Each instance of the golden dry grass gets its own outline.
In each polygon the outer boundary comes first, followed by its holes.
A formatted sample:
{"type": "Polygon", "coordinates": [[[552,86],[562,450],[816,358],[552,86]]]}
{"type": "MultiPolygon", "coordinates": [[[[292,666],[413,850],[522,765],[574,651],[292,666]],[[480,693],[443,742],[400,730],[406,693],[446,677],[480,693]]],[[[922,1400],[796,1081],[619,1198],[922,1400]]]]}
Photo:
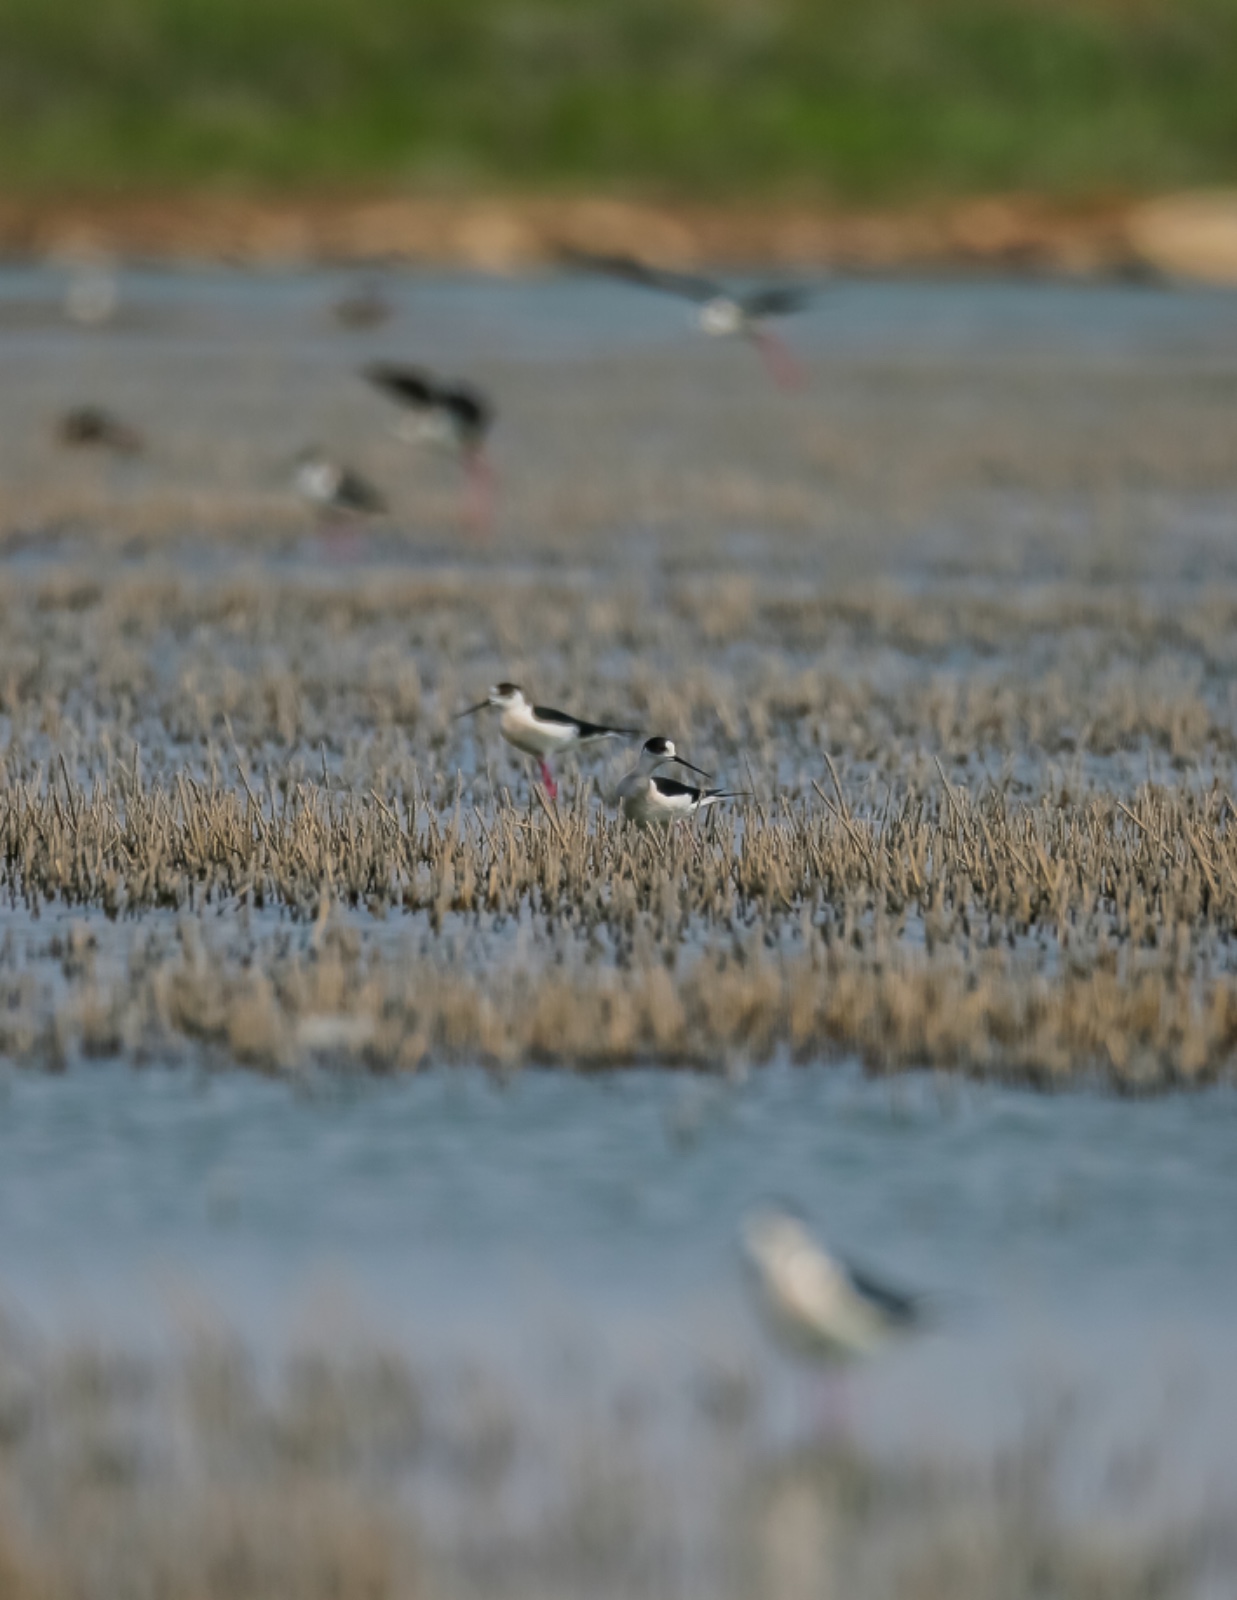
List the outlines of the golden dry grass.
{"type": "Polygon", "coordinates": [[[0,887],[11,906],[1,968],[5,1046],[23,1060],[201,1055],[282,1070],[331,1059],[391,1071],[436,1061],[733,1067],[767,1059],[859,1056],[875,1071],[922,1065],[1057,1084],[1094,1072],[1128,1090],[1210,1081],[1233,1072],[1237,631],[1231,345],[1194,302],[1065,298],[1009,334],[944,291],[921,291],[928,327],[908,320],[901,290],[838,287],[822,297],[807,395],[772,392],[744,349],[713,348],[665,325],[600,355],[583,343],[567,289],[518,289],[515,338],[480,289],[469,312],[420,280],[406,284],[391,342],[442,348],[500,397],[501,530],[486,548],[460,538],[457,464],[412,452],[390,435],[391,412],[355,376],[362,346],[331,330],[328,285],[235,286],[227,303],[133,285],[121,326],[98,336],[12,338],[0,436],[0,524],[10,539],[0,585],[0,887]],[[633,837],[604,802],[632,753],[619,745],[562,766],[563,801],[547,809],[490,719],[452,720],[500,677],[522,682],[540,702],[674,737],[691,759],[751,796],[670,840],[633,837]],[[397,509],[354,566],[333,562],[283,484],[292,450],[316,435],[377,478],[397,509]],[[103,395],[151,437],[146,456],[123,464],[56,451],[49,425],[58,404],[103,395]],[[520,344],[563,318],[562,347],[520,344]]]}
{"type": "Polygon", "coordinates": [[[1237,871],[1230,678],[1237,599],[1221,589],[1180,602],[1104,590],[915,595],[870,586],[802,596],[743,577],[684,579],[659,592],[540,583],[512,608],[509,583],[458,577],[368,577],[340,585],[258,576],[212,583],[64,571],[1,591],[0,706],[8,722],[0,812],[0,887],[26,914],[104,911],[56,947],[51,979],[10,938],[6,1048],[27,1060],[180,1049],[191,1039],[228,1058],[283,1070],[309,1059],[359,1059],[386,1071],[438,1060],[539,1061],[586,1067],[653,1061],[715,1067],[769,1059],[859,1055],[876,1070],[922,1065],[1056,1082],[1096,1069],[1126,1089],[1206,1082],[1231,1073],[1237,1041],[1237,871]],[[452,713],[515,662],[571,705],[675,733],[695,758],[754,792],[697,828],[648,837],[622,826],[605,799],[628,753],[605,755],[547,807],[487,723],[454,724],[452,713]],[[138,940],[128,926],[154,910],[178,915],[183,938],[138,940]]]}

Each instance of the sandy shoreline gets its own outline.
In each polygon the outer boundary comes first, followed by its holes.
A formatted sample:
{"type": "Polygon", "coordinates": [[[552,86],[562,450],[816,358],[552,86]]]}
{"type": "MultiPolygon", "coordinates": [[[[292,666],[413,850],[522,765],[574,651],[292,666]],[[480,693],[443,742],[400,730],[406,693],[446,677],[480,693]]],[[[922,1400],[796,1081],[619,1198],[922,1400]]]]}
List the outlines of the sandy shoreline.
{"type": "Polygon", "coordinates": [[[1115,201],[1074,206],[1031,195],[992,196],[898,210],[843,211],[805,204],[681,204],[587,197],[431,197],[384,194],[285,196],[192,193],[181,195],[46,197],[0,196],[0,258],[31,259],[102,255],[159,262],[222,262],[259,266],[323,263],[409,263],[497,272],[525,271],[549,262],[560,241],[600,249],[638,250],[669,264],[712,263],[797,270],[831,268],[864,271],[969,270],[1093,277],[1171,273],[1217,282],[1237,282],[1237,202],[1229,195],[1186,195],[1141,202],[1115,201]]]}

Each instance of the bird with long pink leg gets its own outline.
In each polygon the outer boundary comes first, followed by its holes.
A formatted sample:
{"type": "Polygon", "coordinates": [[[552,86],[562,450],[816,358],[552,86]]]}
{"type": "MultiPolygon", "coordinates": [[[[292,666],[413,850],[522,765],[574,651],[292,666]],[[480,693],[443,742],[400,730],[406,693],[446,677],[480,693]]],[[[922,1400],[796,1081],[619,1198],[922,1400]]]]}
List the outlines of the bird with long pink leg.
{"type": "Polygon", "coordinates": [[[364,368],[363,376],[389,398],[401,405],[408,414],[400,433],[412,442],[444,446],[457,454],[464,470],[467,489],[465,512],[467,522],[480,537],[488,538],[494,529],[496,476],[487,449],[487,440],[497,414],[492,400],[476,386],[461,380],[440,378],[426,368],[380,361],[364,368]]]}
{"type": "Polygon", "coordinates": [[[802,311],[814,296],[813,288],[800,284],[766,284],[738,292],[711,278],[651,266],[633,257],[620,254],[597,254],[568,247],[560,252],[566,264],[588,271],[603,273],[635,285],[679,295],[698,304],[697,324],[706,335],[719,338],[736,337],[748,339],[756,348],[774,381],[786,389],[799,389],[806,383],[806,371],[777,331],[769,325],[769,320],[802,311]]]}
{"type": "Polygon", "coordinates": [[[317,513],[327,550],[338,559],[353,559],[359,548],[358,527],[364,519],[384,515],[388,509],[384,496],[361,474],[316,446],[309,446],[299,452],[294,462],[293,485],[297,492],[317,513]]]}
{"type": "Polygon", "coordinates": [[[825,1404],[821,1420],[828,1432],[845,1431],[848,1422],[845,1391],[838,1385],[836,1372],[871,1356],[896,1339],[920,1330],[933,1319],[928,1297],[892,1285],[826,1249],[794,1207],[765,1202],[747,1214],[741,1225],[741,1244],[768,1326],[788,1353],[835,1373],[834,1381],[822,1394],[825,1404]]]}
{"type": "Polygon", "coordinates": [[[551,756],[608,738],[635,736],[638,730],[589,722],[558,710],[531,704],[519,686],[507,681],[492,687],[483,701],[457,714],[457,720],[491,708],[500,710],[499,730],[507,743],[536,760],[545,794],[552,800],[557,798],[557,785],[548,761],[551,756]]]}

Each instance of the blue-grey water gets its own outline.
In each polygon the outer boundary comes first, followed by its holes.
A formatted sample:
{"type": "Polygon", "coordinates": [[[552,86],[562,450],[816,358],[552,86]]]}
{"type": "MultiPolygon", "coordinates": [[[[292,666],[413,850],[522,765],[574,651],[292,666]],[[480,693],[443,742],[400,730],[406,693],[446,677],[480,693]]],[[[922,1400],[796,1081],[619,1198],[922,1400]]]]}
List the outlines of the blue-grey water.
{"type": "Polygon", "coordinates": [[[781,1370],[745,1298],[734,1233],[745,1206],[768,1195],[793,1198],[833,1242],[894,1279],[934,1292],[935,1327],[872,1365],[856,1384],[861,1427],[875,1444],[988,1445],[1012,1433],[1059,1391],[1084,1394],[1089,1425],[1107,1442],[1155,1439],[1173,1463],[1173,1495],[1237,1484],[1237,1390],[1230,1367],[1237,1303],[1233,1224],[1237,1214],[1237,1096],[1230,1091],[1138,1101],[1079,1091],[1052,1097],[915,1078],[871,1082],[856,1070],[771,1068],[738,1083],[650,1071],[598,1078],[529,1071],[504,1084],[474,1072],[433,1073],[394,1081],[315,1079],[297,1085],[245,1075],[106,1068],[7,1078],[0,1107],[0,1284],[7,1305],[45,1331],[132,1340],[179,1327],[191,1307],[271,1348],[364,1327],[422,1353],[466,1352],[534,1388],[551,1384],[564,1338],[590,1350],[601,1373],[687,1371],[697,1359],[739,1360],[781,1370]]]}

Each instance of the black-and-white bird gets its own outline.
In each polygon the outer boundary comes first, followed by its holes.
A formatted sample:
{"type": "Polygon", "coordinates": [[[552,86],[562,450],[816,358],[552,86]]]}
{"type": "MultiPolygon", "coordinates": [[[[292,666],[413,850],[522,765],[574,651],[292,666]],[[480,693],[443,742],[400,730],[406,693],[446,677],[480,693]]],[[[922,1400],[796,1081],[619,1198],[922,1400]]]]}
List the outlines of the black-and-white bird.
{"type": "Polygon", "coordinates": [[[548,796],[552,799],[557,798],[557,787],[547,759],[551,755],[607,738],[634,736],[638,730],[589,722],[555,709],[530,704],[520,686],[503,681],[492,687],[483,701],[457,714],[457,720],[489,708],[500,710],[500,730],[505,740],[515,748],[537,760],[542,783],[548,796]]]}
{"type": "Polygon", "coordinates": [[[803,311],[813,297],[814,289],[802,284],[769,284],[738,292],[709,277],[654,267],[628,255],[591,253],[566,246],[560,253],[567,264],[583,270],[603,273],[629,283],[678,295],[698,304],[698,327],[712,337],[745,337],[755,345],[775,381],[782,387],[799,388],[806,378],[802,368],[780,336],[769,325],[769,320],[803,311]]]}
{"type": "Polygon", "coordinates": [[[442,379],[425,368],[378,361],[364,368],[363,375],[369,382],[409,411],[411,427],[401,430],[411,442],[444,445],[456,451],[465,471],[469,494],[468,518],[480,533],[489,534],[494,519],[494,474],[486,446],[496,413],[492,400],[476,386],[461,380],[442,379]]]}
{"type": "Polygon", "coordinates": [[[740,792],[693,786],[664,775],[658,769],[673,762],[709,780],[712,776],[678,755],[673,740],[659,736],[647,739],[642,748],[637,766],[619,781],[615,793],[624,817],[642,827],[657,824],[665,825],[690,816],[725,799],[738,797],[740,792]]]}
{"type": "Polygon", "coordinates": [[[82,404],[69,408],[58,417],[55,426],[56,437],[61,444],[73,448],[97,448],[128,456],[140,453],[144,443],[142,436],[137,430],[104,407],[94,404],[82,404]]]}
{"type": "Polygon", "coordinates": [[[371,483],[354,470],[331,457],[317,446],[309,446],[298,453],[294,463],[293,484],[302,497],[328,518],[350,518],[384,514],[388,508],[384,497],[371,483]]]}
{"type": "Polygon", "coordinates": [[[742,1223],[741,1242],[761,1295],[762,1306],[774,1331],[791,1352],[825,1363],[843,1363],[866,1357],[893,1338],[922,1326],[925,1320],[924,1298],[896,1289],[828,1252],[814,1237],[802,1219],[791,1210],[767,1204],[751,1212],[742,1223]]]}

